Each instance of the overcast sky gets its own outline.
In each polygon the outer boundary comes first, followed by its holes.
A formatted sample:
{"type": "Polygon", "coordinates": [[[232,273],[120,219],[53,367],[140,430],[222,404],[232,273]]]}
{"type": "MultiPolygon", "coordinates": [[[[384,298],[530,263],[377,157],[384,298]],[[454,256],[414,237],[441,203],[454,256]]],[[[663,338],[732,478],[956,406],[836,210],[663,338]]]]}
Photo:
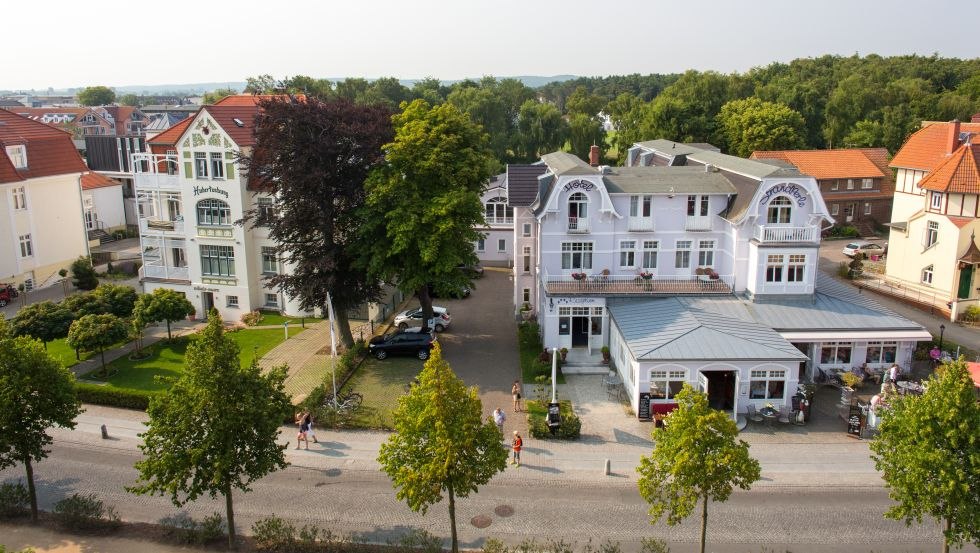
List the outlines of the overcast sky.
{"type": "Polygon", "coordinates": [[[463,77],[572,74],[584,76],[637,73],[669,73],[691,69],[730,72],[781,61],[827,54],[917,54],[967,58],[980,57],[976,23],[980,18],[980,0],[670,0],[494,0],[351,0],[340,2],[328,0],[170,0],[161,3],[136,0],[55,0],[31,13],[31,2],[15,2],[3,7],[4,29],[0,36],[0,89],[61,88],[104,84],[109,86],[243,81],[246,77],[267,73],[279,77],[301,74],[317,77],[378,77],[459,79],[463,77]]]}

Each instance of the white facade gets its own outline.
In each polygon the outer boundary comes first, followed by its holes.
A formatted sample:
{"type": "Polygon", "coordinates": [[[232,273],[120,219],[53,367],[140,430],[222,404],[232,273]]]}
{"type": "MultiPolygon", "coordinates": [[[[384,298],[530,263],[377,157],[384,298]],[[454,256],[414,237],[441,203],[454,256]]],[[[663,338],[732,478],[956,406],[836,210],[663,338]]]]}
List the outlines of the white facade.
{"type": "Polygon", "coordinates": [[[126,228],[126,216],[123,199],[122,184],[114,186],[105,186],[82,191],[82,197],[86,230],[93,230],[101,228],[109,232],[126,228]]]}
{"type": "Polygon", "coordinates": [[[508,266],[512,260],[515,253],[513,247],[513,231],[514,227],[513,208],[508,205],[507,187],[505,175],[497,175],[490,183],[481,194],[481,202],[484,207],[484,215],[485,225],[477,228],[484,237],[474,244],[474,251],[482,264],[494,266],[508,266]]]}

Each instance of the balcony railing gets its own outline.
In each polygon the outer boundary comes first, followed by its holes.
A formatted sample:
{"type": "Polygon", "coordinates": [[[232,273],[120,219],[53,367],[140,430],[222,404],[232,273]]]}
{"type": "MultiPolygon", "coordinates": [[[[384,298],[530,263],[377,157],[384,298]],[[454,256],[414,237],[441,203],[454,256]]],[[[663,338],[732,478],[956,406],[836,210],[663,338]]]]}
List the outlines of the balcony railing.
{"type": "Polygon", "coordinates": [[[553,275],[542,272],[542,282],[548,294],[589,295],[720,295],[732,293],[733,275],[720,275],[718,279],[695,275],[685,276],[651,276],[648,280],[636,273],[604,275],[600,272],[576,273],[585,277],[577,279],[570,274],[553,275]]]}
{"type": "Polygon", "coordinates": [[[139,227],[142,232],[148,232],[159,231],[180,233],[184,233],[184,221],[159,220],[146,218],[141,218],[139,221],[139,227]]]}
{"type": "Polygon", "coordinates": [[[514,221],[513,217],[485,217],[485,223],[488,225],[511,225],[514,221]]]}
{"type": "Polygon", "coordinates": [[[589,219],[581,217],[568,217],[568,221],[567,232],[572,233],[589,233],[589,219]]]}
{"type": "Polygon", "coordinates": [[[686,216],[685,230],[690,231],[711,231],[713,227],[712,222],[712,218],[708,216],[686,216]]]}
{"type": "Polygon", "coordinates": [[[179,188],[178,161],[176,156],[144,153],[133,153],[131,157],[131,165],[134,176],[134,186],[138,189],[167,189],[174,190],[179,188]]]}
{"type": "Polygon", "coordinates": [[[654,229],[653,219],[650,217],[629,217],[628,222],[628,231],[653,231],[654,229]]]}
{"type": "Polygon", "coordinates": [[[763,243],[776,242],[815,242],[819,235],[816,226],[788,227],[775,227],[758,225],[754,228],[753,239],[763,243]]]}
{"type": "Polygon", "coordinates": [[[189,280],[189,271],[187,267],[170,267],[159,265],[144,265],[141,269],[144,278],[148,278],[174,280],[189,280]]]}

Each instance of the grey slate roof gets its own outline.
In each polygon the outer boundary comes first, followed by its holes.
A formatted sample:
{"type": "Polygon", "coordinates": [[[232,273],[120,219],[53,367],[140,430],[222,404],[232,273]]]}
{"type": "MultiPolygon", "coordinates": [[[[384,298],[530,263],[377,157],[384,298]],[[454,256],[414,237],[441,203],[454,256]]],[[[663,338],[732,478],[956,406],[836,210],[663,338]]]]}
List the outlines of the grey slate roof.
{"type": "Polygon", "coordinates": [[[617,325],[635,358],[639,360],[801,360],[807,357],[769,327],[707,310],[694,309],[675,298],[654,299],[610,299],[607,304],[611,316],[617,325]]]}
{"type": "Polygon", "coordinates": [[[800,176],[799,170],[794,169],[777,167],[760,161],[747,159],[707,150],[700,150],[696,152],[687,154],[688,159],[703,164],[710,164],[729,171],[758,179],[781,176],[789,177],[800,176]]]}
{"type": "Polygon", "coordinates": [[[507,170],[506,177],[508,185],[508,205],[524,207],[531,205],[537,197],[538,193],[538,177],[543,174],[548,170],[547,166],[540,164],[532,165],[508,165],[507,170]]]}
{"type": "Polygon", "coordinates": [[[645,148],[658,151],[671,156],[684,155],[702,151],[700,148],[682,143],[663,139],[654,140],[639,142],[637,144],[645,148]]]}
{"type": "Polygon", "coordinates": [[[609,173],[603,175],[605,186],[610,193],[656,193],[729,194],[735,193],[736,189],[726,177],[718,172],[706,172],[703,168],[691,167],[666,167],[648,166],[646,167],[619,167],[611,168],[609,173]]]}
{"type": "Polygon", "coordinates": [[[593,167],[573,154],[567,152],[557,151],[542,156],[541,159],[551,170],[556,175],[594,175],[598,173],[597,168],[593,167]]]}

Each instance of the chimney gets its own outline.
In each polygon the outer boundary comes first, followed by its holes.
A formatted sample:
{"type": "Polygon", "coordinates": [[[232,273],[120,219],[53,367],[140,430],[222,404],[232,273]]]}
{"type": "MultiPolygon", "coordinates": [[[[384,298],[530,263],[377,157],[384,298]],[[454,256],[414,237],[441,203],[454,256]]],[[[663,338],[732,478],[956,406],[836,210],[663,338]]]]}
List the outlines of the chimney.
{"type": "Polygon", "coordinates": [[[599,166],[600,156],[600,150],[598,146],[594,144],[590,147],[589,161],[590,165],[594,167],[599,166]]]}
{"type": "Polygon", "coordinates": [[[950,154],[959,146],[960,120],[955,119],[948,124],[948,133],[946,147],[946,153],[950,154]]]}

